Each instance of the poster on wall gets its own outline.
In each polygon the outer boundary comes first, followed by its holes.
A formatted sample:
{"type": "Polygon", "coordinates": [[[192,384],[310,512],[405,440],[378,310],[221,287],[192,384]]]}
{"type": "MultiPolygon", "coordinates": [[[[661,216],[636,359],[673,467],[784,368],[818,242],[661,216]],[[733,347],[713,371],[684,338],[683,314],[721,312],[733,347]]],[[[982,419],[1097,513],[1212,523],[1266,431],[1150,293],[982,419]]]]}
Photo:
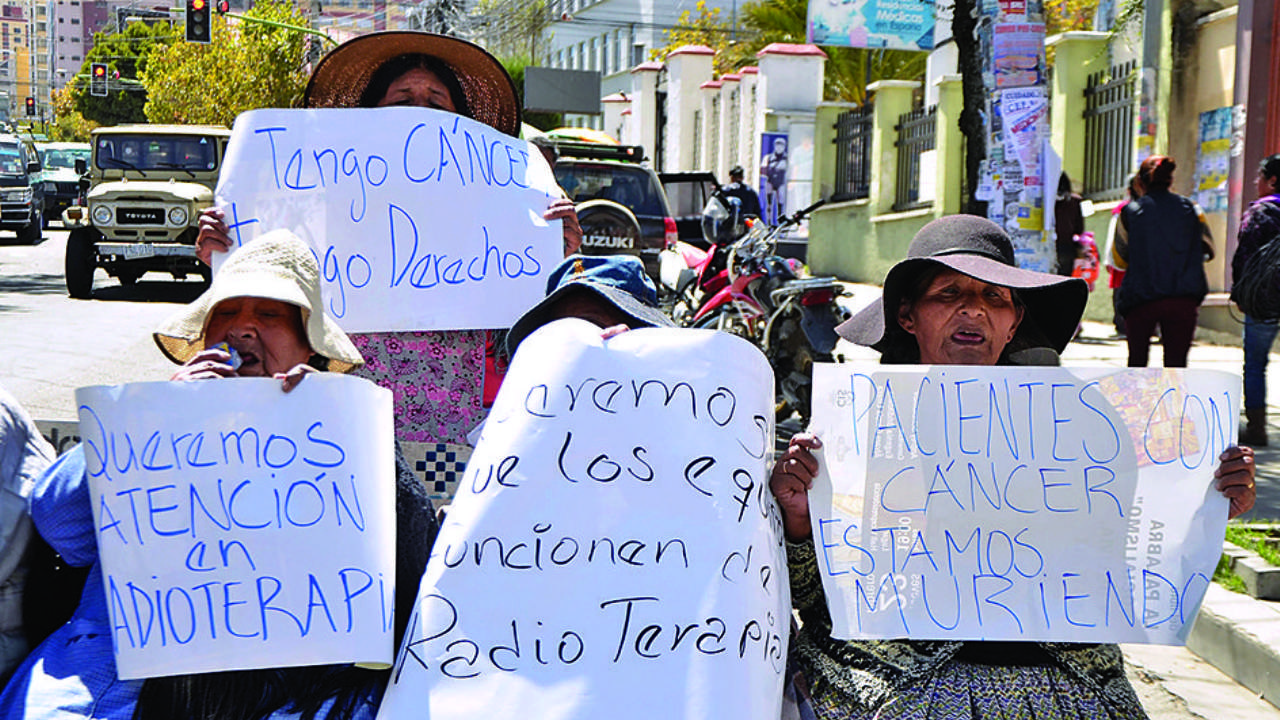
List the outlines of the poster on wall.
{"type": "Polygon", "coordinates": [[[867,48],[879,48],[926,51],[934,47],[935,6],[931,3],[911,0],[809,0],[807,17],[807,41],[818,45],[867,48]]]}
{"type": "Polygon", "coordinates": [[[779,218],[786,214],[786,186],[788,174],[790,140],[787,133],[776,133],[766,132],[761,134],[761,158],[759,170],[762,219],[771,225],[777,224],[779,218]]]}
{"type": "Polygon", "coordinates": [[[1195,171],[1195,199],[1206,213],[1226,212],[1228,207],[1227,184],[1229,173],[1232,126],[1232,107],[1224,107],[1200,113],[1197,155],[1195,171]]]}
{"type": "Polygon", "coordinates": [[[993,61],[995,86],[1000,89],[1038,85],[1044,83],[1045,65],[1044,38],[1045,34],[1044,23],[997,23],[993,30],[993,61]]]}

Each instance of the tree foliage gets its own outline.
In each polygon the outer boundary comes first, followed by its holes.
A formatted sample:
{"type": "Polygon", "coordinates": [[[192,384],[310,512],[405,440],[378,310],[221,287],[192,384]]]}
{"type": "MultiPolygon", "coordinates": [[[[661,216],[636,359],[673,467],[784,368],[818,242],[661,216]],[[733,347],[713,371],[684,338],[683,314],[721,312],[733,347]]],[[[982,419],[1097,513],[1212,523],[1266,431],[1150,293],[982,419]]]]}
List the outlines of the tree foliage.
{"type": "MultiPolygon", "coordinates": [[[[751,0],[739,7],[738,27],[735,31],[718,9],[709,9],[699,1],[696,16],[688,11],[684,12],[675,28],[665,32],[665,45],[655,51],[655,57],[662,57],[677,47],[690,44],[706,45],[717,51],[715,70],[722,75],[755,62],[756,53],[771,43],[805,43],[808,0],[751,0]]],[[[826,47],[827,59],[824,76],[824,100],[866,102],[866,84],[882,79],[914,79],[923,74],[928,53],[891,50],[872,50],[857,48],[826,47]]]]}
{"type": "Polygon", "coordinates": [[[547,0],[479,0],[471,12],[470,22],[476,41],[498,57],[516,59],[526,64],[533,64],[542,60],[546,48],[543,39],[552,20],[547,0]]]}
{"type": "Polygon", "coordinates": [[[87,54],[76,81],[68,86],[71,90],[71,108],[88,121],[107,126],[125,123],[146,122],[144,108],[147,98],[145,88],[138,81],[151,58],[153,50],[180,43],[178,32],[167,22],[138,22],[128,24],[121,33],[95,33],[94,46],[87,54]],[[105,63],[108,67],[108,94],[104,97],[91,95],[89,85],[90,66],[94,63],[105,63]]]}
{"type": "Polygon", "coordinates": [[[1052,36],[1064,32],[1086,30],[1093,30],[1094,18],[1101,0],[1044,0],[1044,11],[1046,27],[1046,36],[1052,36]]]}
{"type": "Polygon", "coordinates": [[[70,85],[52,92],[52,107],[55,119],[47,131],[51,141],[56,142],[88,142],[90,138],[90,133],[99,124],[85,118],[75,107],[75,85],[70,85]]]}
{"type": "Polygon", "coordinates": [[[252,22],[250,18],[297,26],[305,25],[305,19],[294,5],[286,0],[259,0],[246,14],[246,19],[232,22],[216,16],[212,24],[213,42],[207,45],[182,42],[155,48],[141,78],[147,89],[146,119],[155,123],[230,125],[238,114],[248,110],[267,107],[288,108],[299,104],[306,80],[302,67],[305,32],[252,22]]]}

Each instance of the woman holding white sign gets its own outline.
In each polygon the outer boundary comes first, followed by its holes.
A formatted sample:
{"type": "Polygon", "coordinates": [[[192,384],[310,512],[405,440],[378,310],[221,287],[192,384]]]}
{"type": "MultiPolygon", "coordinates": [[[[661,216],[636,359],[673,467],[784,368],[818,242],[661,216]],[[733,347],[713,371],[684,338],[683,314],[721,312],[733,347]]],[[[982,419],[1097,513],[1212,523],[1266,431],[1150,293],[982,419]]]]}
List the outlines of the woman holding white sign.
{"type": "MultiPolygon", "coordinates": [[[[1125,675],[1119,646],[1107,644],[896,640],[850,641],[835,639],[815,555],[807,494],[819,467],[810,449],[822,447],[814,435],[797,435],[774,468],[770,486],[782,509],[793,601],[804,624],[792,639],[791,660],[798,667],[797,700],[819,718],[911,717],[916,718],[1139,718],[1146,717],[1125,675]]],[[[906,258],[891,269],[885,279],[883,297],[837,329],[845,339],[880,350],[883,364],[962,365],[1057,365],[1058,355],[1072,338],[1089,294],[1082,280],[1018,269],[1009,237],[994,222],[971,216],[950,216],[928,223],[913,239],[906,258]]],[[[1231,517],[1251,509],[1255,498],[1253,452],[1248,448],[1230,448],[1223,453],[1215,475],[1217,488],[1229,499],[1231,517]]]]}
{"type": "MultiPolygon", "coordinates": [[[[113,642],[133,619],[117,593],[109,610],[89,484],[89,465],[83,445],[68,451],[35,484],[31,501],[32,517],[42,535],[72,565],[93,565],[75,615],[28,658],[0,697],[0,718],[45,717],[139,718],[372,718],[389,674],[345,664],[242,670],[126,680],[119,678],[113,642]]],[[[246,377],[276,378],[287,393],[312,372],[348,372],[362,363],[361,355],[322,308],[319,268],[308,246],[287,230],[268,233],[229,260],[207,292],[155,332],[156,342],[171,360],[182,364],[171,379],[185,381],[246,377]]],[[[405,462],[398,458],[396,474],[396,591],[394,613],[395,643],[404,632],[437,528],[429,498],[405,462]]],[[[200,554],[196,566],[188,553],[185,567],[195,572],[211,571],[200,554]]],[[[232,633],[229,622],[217,628],[211,612],[212,635],[232,633]]],[[[148,461],[139,447],[136,464],[155,463],[155,447],[148,461]]],[[[253,667],[253,652],[236,662],[253,667]]],[[[181,456],[196,466],[189,449],[181,456]]],[[[242,545],[234,539],[219,547],[242,545]]],[[[224,588],[249,583],[227,582],[224,588]]]]}
{"type": "MultiPolygon", "coordinates": [[[[325,56],[314,70],[302,100],[305,108],[362,108],[413,106],[453,112],[484,123],[508,135],[519,136],[521,127],[520,105],[513,82],[499,61],[479,46],[456,38],[419,32],[396,31],[367,34],[346,42],[325,56]]],[[[496,343],[483,329],[452,331],[354,334],[353,339],[368,362],[359,374],[393,391],[395,396],[397,439],[410,442],[467,444],[466,434],[484,418],[484,406],[496,393],[499,367],[495,355],[496,343]]],[[[201,259],[210,264],[212,252],[227,252],[233,245],[222,211],[214,209],[203,212],[196,249],[201,259]]],[[[572,201],[563,197],[552,200],[543,216],[546,221],[563,221],[564,255],[576,252],[583,238],[572,201]]]]}

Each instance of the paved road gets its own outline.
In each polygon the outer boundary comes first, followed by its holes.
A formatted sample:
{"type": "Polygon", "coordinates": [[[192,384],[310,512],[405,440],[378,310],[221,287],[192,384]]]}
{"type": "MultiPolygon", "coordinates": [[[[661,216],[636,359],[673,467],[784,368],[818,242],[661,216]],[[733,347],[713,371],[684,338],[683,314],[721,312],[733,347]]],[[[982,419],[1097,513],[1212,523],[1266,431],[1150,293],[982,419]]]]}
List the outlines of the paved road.
{"type": "Polygon", "coordinates": [[[47,230],[44,241],[37,246],[19,245],[10,232],[0,232],[0,337],[4,337],[4,350],[0,358],[0,381],[37,419],[75,419],[74,389],[83,385],[112,384],[143,379],[167,379],[173,366],[160,354],[150,336],[151,329],[201,292],[199,281],[173,282],[171,277],[152,272],[131,288],[124,287],[101,271],[97,272],[94,300],[74,300],[67,296],[62,272],[66,233],[60,230],[47,230]]]}
{"type": "MultiPolygon", "coordinates": [[[[18,245],[9,233],[0,233],[0,335],[5,341],[0,361],[0,383],[39,419],[75,419],[74,389],[81,386],[167,378],[174,368],[154,346],[149,333],[159,322],[198,295],[201,285],[195,281],[177,283],[157,273],[146,276],[134,287],[125,289],[99,271],[93,300],[72,300],[66,295],[62,272],[66,233],[53,229],[39,246],[18,245]]],[[[1126,646],[1130,677],[1150,716],[1157,720],[1191,720],[1197,718],[1240,718],[1246,720],[1280,720],[1280,710],[1261,700],[1183,648],[1126,646]]],[[[1115,362],[1115,345],[1099,341],[1079,343],[1067,354],[1070,362],[1115,362]]],[[[1240,351],[1195,349],[1192,360],[1209,362],[1238,371],[1240,351]]],[[[1280,517],[1280,486],[1269,477],[1265,516],[1280,517]]],[[[874,358],[863,349],[841,345],[849,357],[874,358]]],[[[1103,326],[1089,327],[1085,335],[1104,336],[1103,326]]]]}

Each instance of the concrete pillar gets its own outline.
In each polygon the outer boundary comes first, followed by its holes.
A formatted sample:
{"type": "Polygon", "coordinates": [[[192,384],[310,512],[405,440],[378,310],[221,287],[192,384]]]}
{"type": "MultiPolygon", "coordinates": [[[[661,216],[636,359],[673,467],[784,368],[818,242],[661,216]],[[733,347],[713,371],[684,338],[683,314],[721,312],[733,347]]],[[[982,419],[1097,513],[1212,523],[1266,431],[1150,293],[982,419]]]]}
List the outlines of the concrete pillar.
{"type": "Polygon", "coordinates": [[[722,152],[720,148],[715,147],[720,130],[715,111],[723,84],[717,80],[708,80],[699,86],[701,117],[698,132],[698,156],[694,160],[693,170],[697,170],[715,172],[715,167],[718,163],[718,155],[722,152]]]}
{"type": "Polygon", "coordinates": [[[690,45],[675,49],[668,54],[666,60],[668,73],[667,86],[667,128],[664,161],[661,166],[666,171],[687,171],[693,169],[694,159],[691,155],[693,148],[695,111],[701,108],[701,85],[712,78],[714,51],[706,46],[690,45]]]}
{"type": "Polygon", "coordinates": [[[767,46],[758,53],[762,98],[760,103],[765,114],[760,130],[772,129],[787,132],[789,137],[786,191],[786,212],[793,212],[810,204],[814,198],[815,111],[823,96],[823,81],[826,53],[815,45],[774,43],[767,46]]]}
{"type": "Polygon", "coordinates": [[[622,112],[630,108],[630,99],[624,93],[614,93],[603,98],[602,102],[604,110],[603,115],[603,131],[622,142],[626,142],[623,138],[623,117],[622,112]]]}
{"type": "Polygon", "coordinates": [[[868,93],[874,93],[870,197],[873,216],[892,212],[896,189],[897,149],[895,145],[897,134],[895,127],[900,115],[907,113],[913,108],[913,94],[921,85],[918,81],[882,80],[867,86],[868,93]]]}
{"type": "Polygon", "coordinates": [[[761,130],[757,108],[759,104],[759,72],[757,66],[746,66],[737,71],[741,78],[739,82],[740,107],[739,124],[739,138],[738,143],[739,153],[737,162],[742,165],[745,171],[744,183],[754,188],[759,188],[759,163],[760,151],[759,134],[761,130]]]}
{"type": "Polygon", "coordinates": [[[934,207],[935,215],[940,216],[959,213],[961,206],[961,190],[963,174],[963,155],[964,137],[960,130],[959,119],[963,104],[962,80],[960,74],[942,76],[935,81],[937,100],[935,155],[936,159],[934,207]]]}
{"type": "Polygon", "coordinates": [[[632,80],[631,105],[632,119],[627,128],[627,138],[619,138],[626,144],[643,146],[647,154],[652,158],[656,151],[659,128],[657,126],[657,87],[659,76],[664,67],[662,63],[655,61],[650,61],[637,66],[631,70],[632,80]]]}
{"type": "Polygon", "coordinates": [[[728,172],[734,165],[740,164],[741,103],[742,99],[740,88],[741,75],[737,73],[730,73],[719,78],[722,84],[720,98],[721,115],[719,133],[721,148],[717,166],[711,169],[722,182],[727,182],[728,172]]]}
{"type": "MultiPolygon", "coordinates": [[[[1108,69],[1109,60],[1106,51],[1109,34],[1102,32],[1066,32],[1046,39],[1046,46],[1056,48],[1055,70],[1050,91],[1051,125],[1051,144],[1062,160],[1062,168],[1078,186],[1084,175],[1084,157],[1085,125],[1083,119],[1085,107],[1084,91],[1090,74],[1108,69]]],[[[1056,183],[1047,188],[1051,192],[1056,190],[1056,183]]]]}

